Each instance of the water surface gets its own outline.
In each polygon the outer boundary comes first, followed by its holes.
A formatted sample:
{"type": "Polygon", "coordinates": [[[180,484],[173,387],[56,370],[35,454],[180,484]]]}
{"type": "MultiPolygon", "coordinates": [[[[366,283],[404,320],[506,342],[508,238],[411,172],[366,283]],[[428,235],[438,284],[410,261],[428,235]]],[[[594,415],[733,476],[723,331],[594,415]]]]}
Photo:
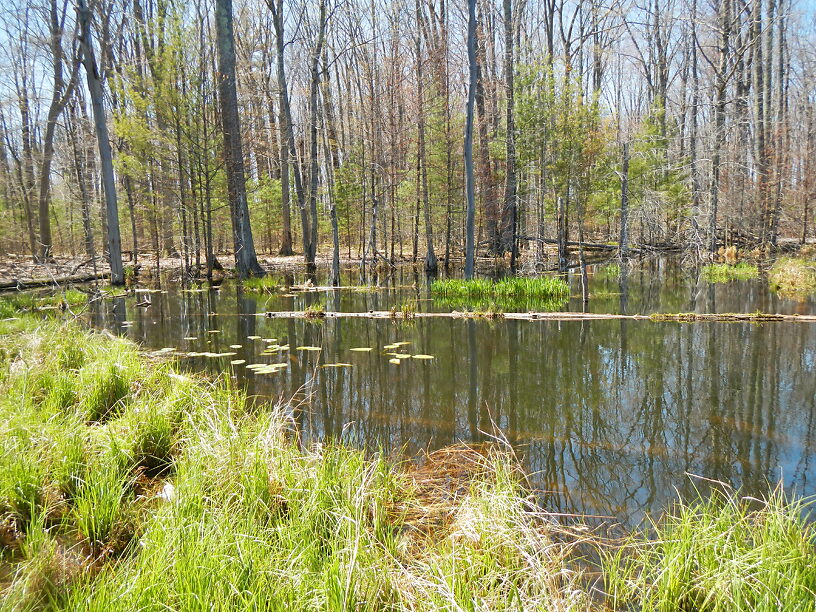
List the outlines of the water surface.
{"type": "MultiPolygon", "coordinates": [[[[184,367],[231,376],[251,394],[264,400],[297,401],[297,417],[309,439],[337,439],[369,449],[412,454],[457,442],[485,440],[498,429],[516,447],[549,509],[560,512],[611,516],[628,524],[638,521],[644,513],[662,510],[680,492],[688,495],[700,482],[687,474],[721,480],[757,496],[781,479],[788,490],[803,495],[816,494],[816,325],[797,323],[688,323],[612,320],[578,322],[479,320],[428,318],[403,321],[361,319],[268,319],[257,315],[270,310],[301,310],[314,303],[333,311],[385,310],[408,302],[421,311],[446,309],[431,299],[425,278],[406,267],[380,280],[379,290],[260,295],[247,292],[234,282],[215,289],[164,284],[164,292],[150,293],[151,307],[137,308],[133,297],[97,302],[88,315],[92,324],[124,334],[153,349],[172,347],[182,352],[237,353],[220,358],[182,357],[184,367]],[[287,367],[276,374],[253,374],[245,364],[286,363],[287,367]],[[396,365],[388,353],[433,355],[433,360],[404,358],[396,365]],[[288,349],[261,355],[269,345],[288,345],[288,349]],[[371,347],[371,352],[349,351],[356,347],[371,347]],[[344,362],[352,367],[319,367],[344,362]],[[304,345],[322,350],[297,350],[304,345]]],[[[635,313],[670,312],[816,312],[813,300],[799,302],[776,297],[762,280],[710,285],[669,261],[654,260],[635,267],[622,277],[614,270],[597,269],[591,280],[589,311],[635,313]]],[[[582,310],[579,283],[572,278],[573,296],[562,309],[582,310]]],[[[281,283],[302,283],[304,274],[281,276],[281,283]]],[[[349,270],[343,282],[354,283],[357,272],[349,270]]]]}

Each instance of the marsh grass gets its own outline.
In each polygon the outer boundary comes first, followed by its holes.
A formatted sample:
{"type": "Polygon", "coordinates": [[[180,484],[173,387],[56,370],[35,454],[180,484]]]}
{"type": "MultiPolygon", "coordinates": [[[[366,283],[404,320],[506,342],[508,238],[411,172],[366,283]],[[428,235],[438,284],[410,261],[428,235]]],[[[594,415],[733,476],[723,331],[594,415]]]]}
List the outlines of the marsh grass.
{"type": "Polygon", "coordinates": [[[677,504],[674,510],[650,524],[651,534],[633,534],[627,545],[606,556],[604,566],[607,592],[615,608],[651,610],[745,611],[752,610],[811,610],[816,602],[816,529],[806,518],[807,506],[801,501],[788,501],[778,486],[764,499],[745,498],[730,490],[715,490],[708,496],[677,504]]]}
{"type": "Polygon", "coordinates": [[[540,508],[513,453],[506,445],[455,446],[432,453],[419,462],[404,462],[331,443],[304,445],[289,406],[258,406],[224,381],[212,382],[179,374],[171,362],[151,367],[131,343],[25,313],[18,317],[18,332],[0,337],[0,569],[9,578],[0,584],[0,610],[53,609],[110,612],[121,610],[581,610],[614,606],[629,609],[814,609],[813,529],[802,518],[804,508],[776,491],[763,503],[730,497],[681,504],[668,516],[605,555],[599,567],[608,599],[599,601],[578,548],[595,545],[585,530],[566,528],[540,508]],[[97,386],[96,399],[89,403],[87,389],[97,386]],[[106,415],[90,421],[89,412],[106,415]]]}
{"type": "Polygon", "coordinates": [[[269,276],[262,277],[251,277],[241,281],[241,285],[245,291],[257,293],[265,293],[270,294],[277,293],[281,287],[279,281],[269,276]]]}
{"type": "Polygon", "coordinates": [[[435,280],[430,288],[435,302],[449,308],[470,310],[481,313],[496,314],[507,312],[540,311],[556,311],[563,308],[569,297],[569,288],[567,283],[560,278],[550,277],[522,278],[518,277],[507,277],[498,281],[483,279],[462,280],[458,279],[435,280]]]}
{"type": "Polygon", "coordinates": [[[509,300],[516,299],[539,299],[543,300],[552,299],[567,299],[569,295],[569,286],[564,280],[554,277],[506,277],[496,281],[485,279],[444,279],[434,281],[431,286],[431,291],[434,297],[484,299],[488,298],[509,300]]]}
{"type": "Polygon", "coordinates": [[[816,291],[816,261],[799,258],[783,257],[776,261],[768,273],[769,282],[771,290],[795,297],[804,297],[816,291]]]}
{"type": "Polygon", "coordinates": [[[702,275],[705,281],[711,283],[725,283],[737,280],[747,280],[759,277],[759,271],[756,265],[742,262],[733,264],[724,263],[707,265],[702,267],[702,275]]]}

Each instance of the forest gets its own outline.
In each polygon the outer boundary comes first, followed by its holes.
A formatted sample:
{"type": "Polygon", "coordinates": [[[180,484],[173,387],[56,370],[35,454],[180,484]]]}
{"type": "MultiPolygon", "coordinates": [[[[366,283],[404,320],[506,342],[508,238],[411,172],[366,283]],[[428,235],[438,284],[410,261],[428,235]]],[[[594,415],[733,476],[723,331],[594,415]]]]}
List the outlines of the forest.
{"type": "Polygon", "coordinates": [[[813,232],[816,55],[812,6],[793,0],[653,0],[640,4],[623,0],[474,2],[466,7],[433,0],[370,2],[328,0],[209,3],[197,0],[99,0],[86,7],[59,0],[39,3],[14,0],[3,7],[0,40],[0,205],[3,211],[0,236],[3,251],[40,260],[55,255],[95,258],[120,243],[127,262],[138,266],[140,256],[171,257],[193,275],[211,275],[220,254],[238,249],[231,233],[230,167],[240,168],[248,216],[243,230],[257,253],[290,255],[297,251],[307,264],[322,256],[384,263],[422,261],[428,272],[466,254],[470,203],[477,256],[521,258],[530,269],[566,269],[570,246],[592,242],[633,249],[685,249],[700,258],[730,245],[767,252],[782,242],[805,242],[813,232]],[[219,60],[218,19],[230,20],[228,48],[219,60]],[[240,130],[237,153],[226,153],[224,134],[240,130]],[[106,129],[110,151],[100,158],[98,130],[106,129]],[[548,243],[558,245],[558,255],[548,262],[548,243]],[[105,200],[105,182],[116,197],[105,200]]]}

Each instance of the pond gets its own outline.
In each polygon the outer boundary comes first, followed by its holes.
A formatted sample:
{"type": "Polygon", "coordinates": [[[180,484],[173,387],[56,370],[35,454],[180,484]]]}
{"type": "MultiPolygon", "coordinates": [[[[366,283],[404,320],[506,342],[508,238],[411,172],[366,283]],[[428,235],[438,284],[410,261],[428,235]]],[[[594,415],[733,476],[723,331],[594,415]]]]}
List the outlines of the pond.
{"type": "MultiPolygon", "coordinates": [[[[123,334],[154,350],[174,348],[181,353],[183,367],[228,375],[260,399],[296,403],[295,414],[307,439],[333,439],[375,450],[411,454],[461,441],[484,441],[498,431],[514,445],[548,508],[555,512],[608,516],[629,525],[638,522],[645,512],[658,512],[676,498],[706,484],[697,475],[742,487],[745,493],[759,495],[781,479],[786,489],[805,496],[816,494],[816,323],[657,322],[636,320],[528,321],[421,318],[409,320],[365,319],[267,319],[258,313],[319,307],[339,311],[387,310],[405,303],[418,310],[450,310],[431,298],[427,279],[407,266],[381,280],[381,288],[263,294],[247,292],[233,281],[214,289],[165,283],[162,291],[96,302],[86,316],[91,324],[123,334]],[[259,371],[248,364],[285,364],[259,371]],[[149,298],[150,307],[135,306],[149,298]]],[[[677,312],[742,312],[815,313],[816,302],[785,300],[772,294],[762,279],[710,285],[672,261],[656,259],[625,269],[597,267],[591,277],[589,311],[632,313],[677,312]]],[[[281,284],[303,283],[304,273],[279,274],[281,284]]],[[[573,297],[560,309],[581,311],[581,297],[573,297]]],[[[355,269],[344,271],[344,283],[360,282],[355,269]]],[[[579,278],[572,277],[572,296],[580,296],[579,278]]]]}

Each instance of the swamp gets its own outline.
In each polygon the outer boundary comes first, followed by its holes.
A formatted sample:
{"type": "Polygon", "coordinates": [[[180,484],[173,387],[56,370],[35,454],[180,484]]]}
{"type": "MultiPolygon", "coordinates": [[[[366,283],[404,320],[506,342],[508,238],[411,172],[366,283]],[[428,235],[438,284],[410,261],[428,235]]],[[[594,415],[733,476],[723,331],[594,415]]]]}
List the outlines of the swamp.
{"type": "Polygon", "coordinates": [[[815,611],[816,589],[816,9],[810,0],[465,0],[3,0],[0,7],[0,612],[55,610],[107,612],[268,611],[815,611]]]}

